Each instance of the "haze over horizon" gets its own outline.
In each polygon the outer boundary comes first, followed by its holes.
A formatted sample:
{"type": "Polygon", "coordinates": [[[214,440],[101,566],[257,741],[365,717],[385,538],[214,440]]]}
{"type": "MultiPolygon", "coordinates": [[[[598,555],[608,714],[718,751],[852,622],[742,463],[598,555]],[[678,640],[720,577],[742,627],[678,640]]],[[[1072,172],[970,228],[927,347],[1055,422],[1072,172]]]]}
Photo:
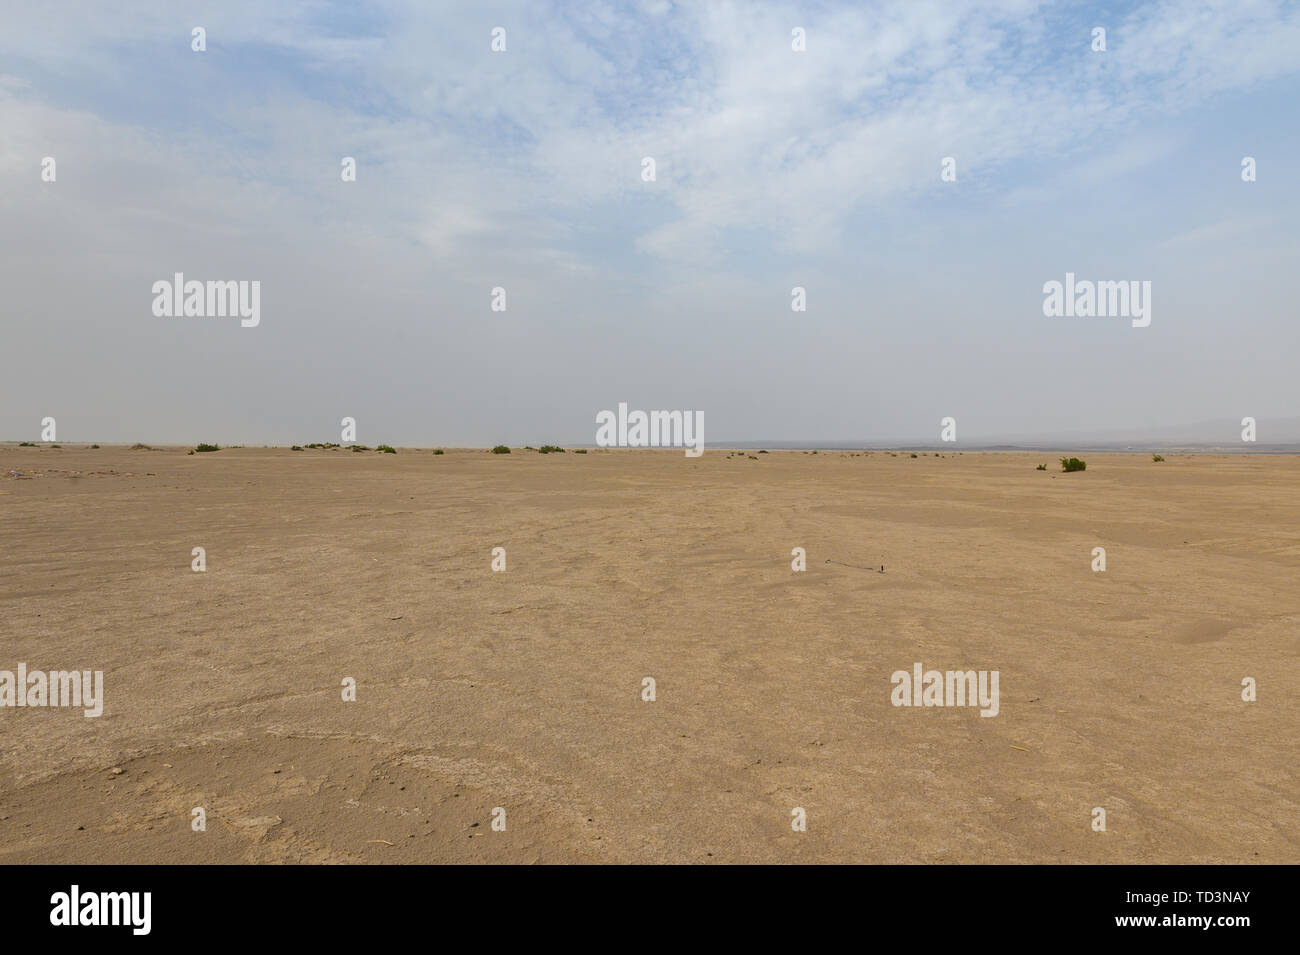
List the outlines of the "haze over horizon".
{"type": "MultiPolygon", "coordinates": [[[[887,438],[812,436],[805,438],[777,438],[721,436],[704,440],[708,448],[832,449],[877,448],[887,449],[932,448],[942,451],[1015,449],[1034,450],[1070,447],[1095,451],[1160,448],[1250,453],[1300,450],[1300,418],[1266,418],[1258,419],[1259,429],[1254,443],[1242,442],[1240,423],[1231,421],[1205,422],[1161,428],[1145,427],[1126,430],[1012,434],[962,430],[958,442],[946,442],[932,434],[895,435],[887,438]]],[[[182,447],[198,443],[190,436],[151,437],[147,435],[115,440],[76,434],[66,438],[60,431],[58,443],[79,444],[98,442],[113,444],[138,443],[182,447]]],[[[400,442],[398,446],[435,448],[440,447],[489,448],[498,443],[490,441],[459,444],[436,442],[400,442]]],[[[290,442],[276,443],[240,440],[237,436],[218,442],[225,447],[240,446],[290,447],[290,442]]],[[[589,435],[578,435],[559,444],[571,447],[598,447],[589,435]]],[[[307,435],[293,444],[337,442],[337,436],[307,435]]],[[[535,436],[515,443],[516,447],[554,443],[550,435],[539,438],[535,436]]],[[[14,444],[30,440],[37,444],[51,444],[21,437],[0,438],[0,444],[14,444]]],[[[679,450],[675,447],[639,450],[679,450]]]]}
{"type": "Polygon", "coordinates": [[[1280,2],[1115,4],[1101,17],[1072,4],[980,3],[693,5],[650,0],[635,3],[363,4],[73,4],[66,14],[15,4],[0,38],[0,279],[4,284],[0,438],[38,441],[43,417],[57,418],[59,441],[274,444],[339,440],[340,419],[353,416],[363,445],[592,444],[597,411],[617,407],[702,410],[705,441],[938,441],[941,417],[958,419],[958,446],[1021,435],[1145,434],[1222,421],[1224,445],[1254,415],[1261,445],[1298,441],[1296,269],[1300,141],[1293,111],[1300,89],[1300,7],[1280,2]],[[155,316],[153,285],[179,272],[194,280],[260,281],[261,320],[155,316]],[[1151,319],[1045,317],[1043,286],[1070,273],[1082,280],[1151,282],[1151,319]],[[806,289],[807,311],[791,311],[792,288],[806,289]],[[340,179],[343,157],[356,158],[356,181],[340,179]],[[1106,28],[1106,51],[1091,49],[1093,28],[1106,28]],[[507,310],[492,311],[493,288],[506,289],[507,310]],[[806,30],[807,51],[792,51],[793,29],[806,30]],[[944,157],[955,158],[956,181],[940,178],[944,157]],[[42,181],[44,158],[57,160],[57,179],[42,181]],[[492,51],[495,27],[506,29],[506,51],[492,51]],[[205,29],[206,50],[191,49],[193,28],[205,29]],[[1257,163],[1257,180],[1242,180],[1243,158],[1257,163]],[[642,180],[644,158],[655,158],[655,181],[642,180]]]}

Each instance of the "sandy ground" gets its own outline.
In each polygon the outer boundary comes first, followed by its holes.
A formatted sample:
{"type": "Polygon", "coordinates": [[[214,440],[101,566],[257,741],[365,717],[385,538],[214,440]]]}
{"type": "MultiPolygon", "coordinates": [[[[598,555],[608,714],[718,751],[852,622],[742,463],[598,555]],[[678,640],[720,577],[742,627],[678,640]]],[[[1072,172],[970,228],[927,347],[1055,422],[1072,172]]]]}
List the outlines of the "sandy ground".
{"type": "Polygon", "coordinates": [[[0,863],[55,862],[1299,862],[1300,459],[1290,456],[1089,455],[1086,473],[1063,475],[1050,454],[754,454],[601,451],[566,455],[234,449],[214,453],[0,446],[0,668],[104,670],[104,715],[54,708],[0,708],[0,863]],[[891,673],[913,667],[999,671],[1001,712],[891,706],[891,673]],[[791,571],[793,547],[807,548],[807,572],[791,571]],[[491,571],[494,546],[507,548],[507,571],[491,571]],[[207,572],[191,571],[193,547],[206,548],[207,572]],[[192,808],[207,810],[207,831],[191,831],[192,808]],[[1242,701],[1242,678],[1257,680],[1258,701],[1242,701]],[[1107,572],[1091,571],[1096,546],[1107,548],[1107,572]],[[806,809],[807,831],[792,831],[792,808],[806,809]],[[342,700],[343,678],[356,678],[357,702],[342,700]],[[1106,809],[1106,832],[1092,831],[1093,807],[1106,809]],[[655,702],[642,701],[642,678],[657,680],[655,702]],[[493,808],[506,809],[506,831],[492,830],[493,808]]]}

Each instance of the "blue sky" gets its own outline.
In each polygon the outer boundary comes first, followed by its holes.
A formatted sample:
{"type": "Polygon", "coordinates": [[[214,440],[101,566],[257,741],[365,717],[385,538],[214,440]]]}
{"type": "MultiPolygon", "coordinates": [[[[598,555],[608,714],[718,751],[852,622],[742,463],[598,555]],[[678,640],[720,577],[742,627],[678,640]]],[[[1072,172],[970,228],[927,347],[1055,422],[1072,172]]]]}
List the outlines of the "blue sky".
{"type": "Polygon", "coordinates": [[[957,416],[962,438],[1147,427],[1298,415],[1296,293],[1300,11],[1294,3],[673,4],[662,3],[80,4],[10,9],[0,41],[0,256],[6,372],[0,382],[0,437],[30,440],[50,414],[67,440],[283,443],[336,439],[340,417],[355,416],[365,444],[591,443],[596,411],[617,406],[705,411],[707,440],[935,440],[941,416],[957,416]],[[262,324],[153,317],[151,284],[179,270],[191,278],[261,280],[262,324]],[[1140,330],[1119,319],[1046,319],[1041,286],[1069,271],[1091,279],[1152,281],[1153,323],[1140,330]],[[792,286],[807,288],[809,311],[790,312],[792,286]],[[357,182],[340,181],[341,157],[357,157],[357,182]],[[1241,182],[1241,157],[1256,157],[1258,181],[1241,182]],[[942,157],[957,158],[957,182],[939,180],[942,157]],[[40,181],[42,157],[58,160],[57,182],[40,181]],[[495,286],[507,288],[508,311],[489,311],[495,286]],[[207,29],[207,52],[190,50],[192,27],[207,29]],[[640,181],[642,157],[656,158],[657,181],[640,181]],[[507,52],[491,52],[491,30],[506,28],[507,52]],[[807,52],[791,51],[792,28],[807,30],[807,52]],[[1107,29],[1107,51],[1090,49],[1094,26],[1107,29]]]}

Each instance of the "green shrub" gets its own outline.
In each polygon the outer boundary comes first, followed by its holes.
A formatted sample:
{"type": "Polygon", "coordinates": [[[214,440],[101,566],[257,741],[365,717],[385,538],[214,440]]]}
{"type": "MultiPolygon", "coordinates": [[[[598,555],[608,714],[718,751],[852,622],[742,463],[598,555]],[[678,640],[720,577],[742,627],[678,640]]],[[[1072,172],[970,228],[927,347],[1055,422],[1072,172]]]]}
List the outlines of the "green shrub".
{"type": "Polygon", "coordinates": [[[293,451],[302,451],[303,449],[301,446],[295,445],[290,449],[293,451]]]}
{"type": "Polygon", "coordinates": [[[511,453],[511,449],[507,446],[503,445],[499,445],[492,448],[492,453],[497,454],[507,454],[511,453]]]}
{"type": "Polygon", "coordinates": [[[100,446],[97,444],[93,444],[89,447],[91,447],[91,449],[100,449],[100,446]]]}
{"type": "Polygon", "coordinates": [[[1082,471],[1086,470],[1086,462],[1076,457],[1064,458],[1060,458],[1063,472],[1069,472],[1082,471]]]}
{"type": "Polygon", "coordinates": [[[1161,455],[1157,454],[1153,454],[1152,457],[1153,462],[1162,462],[1166,459],[1161,455]]]}
{"type": "Polygon", "coordinates": [[[395,454],[398,452],[392,446],[386,445],[379,445],[375,450],[378,452],[388,454],[395,454]]]}
{"type": "Polygon", "coordinates": [[[575,449],[574,453],[577,454],[584,454],[584,455],[588,453],[586,449],[575,449]]]}
{"type": "Polygon", "coordinates": [[[561,447],[552,445],[545,445],[537,449],[541,453],[565,453],[565,449],[561,447]]]}
{"type": "Polygon", "coordinates": [[[1047,464],[1041,464],[1036,467],[1036,470],[1041,471],[1047,471],[1047,464]]]}
{"type": "Polygon", "coordinates": [[[760,450],[756,453],[761,454],[765,454],[769,453],[768,451],[764,449],[765,450],[760,450]]]}
{"type": "Polygon", "coordinates": [[[19,447],[33,447],[38,446],[34,443],[29,441],[23,441],[25,442],[20,442],[19,447]]]}
{"type": "Polygon", "coordinates": [[[915,459],[919,456],[915,453],[911,453],[911,458],[915,459]]]}
{"type": "Polygon", "coordinates": [[[199,443],[193,450],[197,452],[211,452],[220,451],[220,446],[213,444],[199,443]]]}
{"type": "Polygon", "coordinates": [[[443,449],[434,449],[432,453],[435,455],[442,455],[445,453],[443,449]]]}

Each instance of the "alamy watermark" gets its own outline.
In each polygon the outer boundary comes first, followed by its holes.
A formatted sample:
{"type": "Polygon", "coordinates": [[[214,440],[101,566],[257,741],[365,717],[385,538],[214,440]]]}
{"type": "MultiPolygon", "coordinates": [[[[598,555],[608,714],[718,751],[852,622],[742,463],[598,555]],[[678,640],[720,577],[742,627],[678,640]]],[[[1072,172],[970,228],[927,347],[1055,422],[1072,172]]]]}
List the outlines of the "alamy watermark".
{"type": "Polygon", "coordinates": [[[74,883],[68,892],[56,892],[50,898],[51,907],[50,924],[54,926],[129,926],[135,936],[149,935],[151,930],[151,892],[84,892],[74,883]]]}
{"type": "Polygon", "coordinates": [[[598,447],[684,447],[686,456],[697,457],[702,455],[704,448],[702,411],[628,411],[627,403],[619,402],[618,411],[602,410],[596,414],[596,443],[598,447]]]}
{"type": "Polygon", "coordinates": [[[103,671],[28,671],[26,663],[19,663],[16,671],[0,670],[0,707],[83,707],[85,718],[99,717],[103,711],[103,671]]]}
{"type": "Polygon", "coordinates": [[[1076,281],[1074,272],[1067,272],[1063,283],[1054,280],[1046,282],[1042,289],[1044,295],[1043,314],[1048,317],[1112,317],[1131,318],[1132,327],[1148,327],[1151,321],[1151,281],[1076,281]]]}
{"type": "Polygon", "coordinates": [[[159,280],[153,284],[152,291],[155,296],[152,307],[155,317],[240,317],[242,328],[257,327],[260,323],[260,280],[207,281],[185,280],[183,273],[175,273],[173,280],[159,280]]]}
{"type": "Polygon", "coordinates": [[[897,670],[891,676],[891,702],[893,706],[939,707],[980,706],[980,717],[995,717],[999,711],[999,671],[970,670],[954,671],[923,670],[922,662],[915,662],[912,672],[897,670]]]}

